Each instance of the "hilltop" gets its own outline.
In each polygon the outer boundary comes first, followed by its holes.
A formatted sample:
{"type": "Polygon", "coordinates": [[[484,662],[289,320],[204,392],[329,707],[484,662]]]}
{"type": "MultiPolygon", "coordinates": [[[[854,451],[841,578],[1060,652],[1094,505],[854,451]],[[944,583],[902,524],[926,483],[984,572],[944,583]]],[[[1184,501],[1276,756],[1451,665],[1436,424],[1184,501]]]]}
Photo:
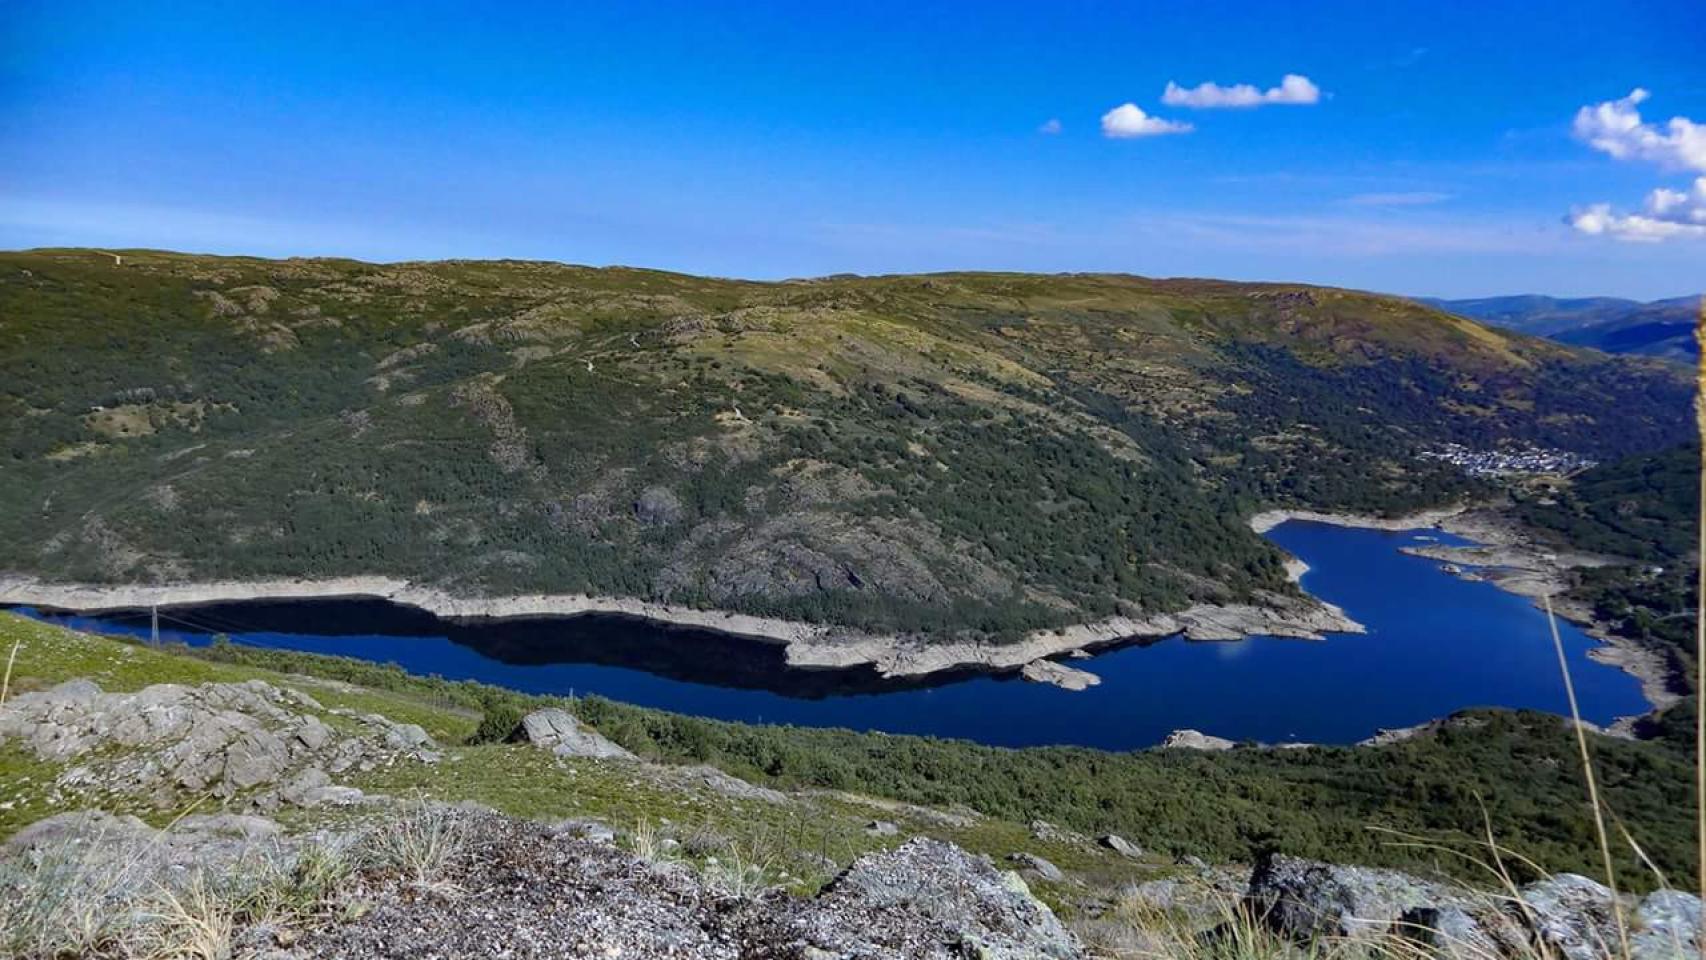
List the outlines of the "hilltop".
{"type": "Polygon", "coordinates": [[[1675,444],[1686,432],[1689,383],[1667,364],[1606,356],[1487,327],[1410,301],[1341,289],[1107,275],[954,274],[753,282],[519,261],[376,264],[320,259],[265,260],[133,251],[44,250],[0,255],[0,571],[54,581],[111,584],[380,576],[460,597],[571,594],[725,611],[875,634],[1014,639],[1028,631],[1234,605],[1308,619],[1312,606],[1288,580],[1283,555],[1246,526],[1246,517],[1273,506],[1389,514],[1479,496],[1489,488],[1420,453],[1441,444],[1556,448],[1603,459],[1675,444]]]}

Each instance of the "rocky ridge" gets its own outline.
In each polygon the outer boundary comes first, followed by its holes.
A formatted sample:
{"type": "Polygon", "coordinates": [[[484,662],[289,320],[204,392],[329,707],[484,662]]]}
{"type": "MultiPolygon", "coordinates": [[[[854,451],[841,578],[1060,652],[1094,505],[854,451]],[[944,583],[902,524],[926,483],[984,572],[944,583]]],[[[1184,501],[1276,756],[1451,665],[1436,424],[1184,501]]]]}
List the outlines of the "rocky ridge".
{"type": "Polygon", "coordinates": [[[88,680],[73,680],[44,691],[17,695],[0,706],[0,744],[19,742],[41,760],[70,764],[56,780],[67,794],[120,791],[166,809],[187,793],[230,801],[239,799],[263,811],[287,803],[302,806],[355,803],[364,799],[360,790],[332,783],[333,776],[403,761],[435,763],[441,756],[434,741],[417,725],[396,723],[380,715],[325,708],[307,694],[258,681],[198,685],[157,684],[132,693],[107,693],[88,680]]]}

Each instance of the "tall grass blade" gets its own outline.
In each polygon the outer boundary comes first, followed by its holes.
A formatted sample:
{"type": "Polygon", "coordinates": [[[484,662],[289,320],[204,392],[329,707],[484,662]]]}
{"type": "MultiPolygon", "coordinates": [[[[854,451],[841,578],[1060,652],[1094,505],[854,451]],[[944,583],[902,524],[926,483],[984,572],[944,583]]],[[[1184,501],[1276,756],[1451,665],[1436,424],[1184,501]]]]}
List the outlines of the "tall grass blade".
{"type": "Polygon", "coordinates": [[[12,646],[7,661],[3,678],[0,678],[0,706],[4,706],[8,696],[10,680],[19,648],[22,642],[22,638],[18,638],[12,646]]]}
{"type": "MultiPolygon", "coordinates": [[[[1695,679],[1696,717],[1695,741],[1696,805],[1698,884],[1702,899],[1706,901],[1706,711],[1701,708],[1700,697],[1706,690],[1706,458],[1700,466],[1700,505],[1697,517],[1696,586],[1696,675],[1695,679]]],[[[1697,430],[1706,452],[1706,294],[1699,299],[1695,337],[1698,351],[1696,406],[1697,430]]],[[[1700,957],[1706,960],[1706,937],[1702,937],[1699,945],[1700,957]]]]}
{"type": "Polygon", "coordinates": [[[1626,921],[1621,903],[1602,802],[1598,792],[1597,782],[1588,746],[1586,731],[1580,715],[1579,706],[1552,604],[1550,593],[1542,593],[1545,611],[1563,677],[1572,722],[1583,767],[1583,773],[1594,818],[1596,838],[1599,844],[1607,885],[1612,895],[1612,912],[1617,924],[1622,958],[1632,957],[1626,921]]]}

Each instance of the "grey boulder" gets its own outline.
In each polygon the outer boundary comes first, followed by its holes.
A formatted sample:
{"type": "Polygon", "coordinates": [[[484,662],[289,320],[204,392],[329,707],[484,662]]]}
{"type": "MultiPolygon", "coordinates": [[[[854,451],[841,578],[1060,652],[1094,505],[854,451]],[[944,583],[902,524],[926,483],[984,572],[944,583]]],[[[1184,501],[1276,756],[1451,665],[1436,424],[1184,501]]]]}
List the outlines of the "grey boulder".
{"type": "Polygon", "coordinates": [[[568,711],[558,708],[546,708],[529,713],[524,719],[517,734],[518,738],[562,757],[630,760],[637,759],[632,753],[583,725],[568,711]]]}

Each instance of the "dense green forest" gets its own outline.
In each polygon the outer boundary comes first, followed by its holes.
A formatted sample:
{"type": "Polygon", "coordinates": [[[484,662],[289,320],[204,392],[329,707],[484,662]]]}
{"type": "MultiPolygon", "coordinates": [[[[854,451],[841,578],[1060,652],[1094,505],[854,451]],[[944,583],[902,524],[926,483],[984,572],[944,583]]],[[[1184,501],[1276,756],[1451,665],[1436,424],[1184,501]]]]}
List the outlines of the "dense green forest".
{"type": "Polygon", "coordinates": [[[1416,454],[1442,443],[1556,446],[1603,458],[1662,448],[1685,438],[1689,383],[1668,364],[1603,356],[1486,328],[1408,301],[1328,288],[1078,275],[955,274],[758,283],[515,261],[379,265],[337,260],[260,260],[127,251],[122,264],[86,250],[0,254],[0,571],[95,582],[384,573],[469,591],[606,593],[878,629],[1007,637],[1035,627],[1290,592],[1278,551],[1242,522],[1265,505],[1391,512],[1486,493],[1480,483],[1416,454]]]}
{"type": "MultiPolygon", "coordinates": [[[[1005,749],[958,741],[816,728],[726,723],[585,697],[567,705],[599,730],[642,756],[669,761],[708,763],[762,783],[847,790],[939,807],[961,804],[990,815],[1022,821],[1038,817],[1088,832],[1115,831],[1155,850],[1225,861],[1244,860],[1268,849],[1344,862],[1446,870],[1481,883],[1487,879],[1464,861],[1409,842],[1391,830],[1472,853],[1490,828],[1502,846],[1533,861],[1507,860],[1513,870],[1600,872],[1574,737],[1558,716],[1531,712],[1471,711],[1415,738],[1382,747],[1322,747],[1211,752],[1160,749],[1123,753],[1064,747],[1005,749]]],[[[1594,758],[1603,794],[1620,821],[1669,876],[1691,876],[1694,860],[1690,725],[1681,711],[1673,711],[1651,742],[1593,737],[1594,758]]],[[[356,660],[218,643],[182,654],[422,694],[444,704],[482,712],[477,738],[504,739],[528,710],[560,701],[473,683],[412,676],[399,668],[356,660]]],[[[1620,853],[1618,867],[1627,889],[1650,888],[1653,875],[1630,853],[1620,853]]]]}

